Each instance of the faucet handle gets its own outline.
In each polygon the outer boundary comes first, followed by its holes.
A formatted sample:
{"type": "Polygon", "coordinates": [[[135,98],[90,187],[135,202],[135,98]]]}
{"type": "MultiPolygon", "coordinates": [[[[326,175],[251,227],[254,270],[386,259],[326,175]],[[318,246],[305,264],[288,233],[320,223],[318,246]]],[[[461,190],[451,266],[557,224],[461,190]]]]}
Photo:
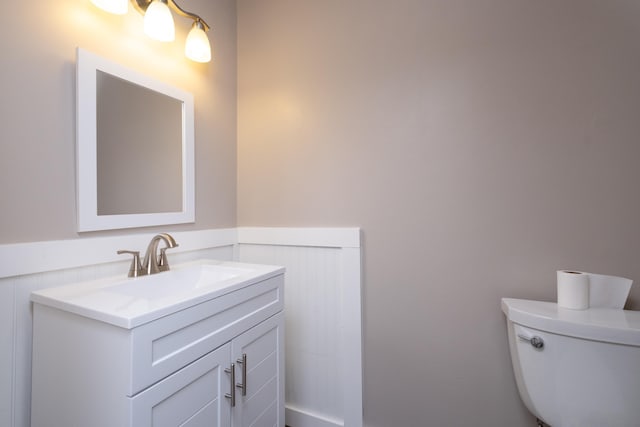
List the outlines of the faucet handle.
{"type": "Polygon", "coordinates": [[[165,247],[160,249],[160,255],[158,261],[158,270],[161,272],[170,270],[168,259],[166,253],[166,251],[167,247],[165,247]]]}
{"type": "Polygon", "coordinates": [[[140,261],[139,251],[119,250],[118,249],[117,254],[129,254],[134,255],[129,270],[128,277],[137,277],[144,274],[144,271],[141,266],[140,261]]]}

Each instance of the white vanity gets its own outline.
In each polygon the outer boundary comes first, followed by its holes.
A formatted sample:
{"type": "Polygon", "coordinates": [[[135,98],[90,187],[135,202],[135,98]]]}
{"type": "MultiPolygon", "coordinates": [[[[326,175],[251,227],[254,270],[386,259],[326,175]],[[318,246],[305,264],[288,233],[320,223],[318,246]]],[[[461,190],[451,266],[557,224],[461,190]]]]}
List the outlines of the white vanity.
{"type": "Polygon", "coordinates": [[[284,268],[278,267],[208,260],[185,264],[163,273],[131,279],[108,279],[39,291],[32,294],[34,322],[33,334],[32,427],[90,427],[231,426],[284,427],[284,268]]]}

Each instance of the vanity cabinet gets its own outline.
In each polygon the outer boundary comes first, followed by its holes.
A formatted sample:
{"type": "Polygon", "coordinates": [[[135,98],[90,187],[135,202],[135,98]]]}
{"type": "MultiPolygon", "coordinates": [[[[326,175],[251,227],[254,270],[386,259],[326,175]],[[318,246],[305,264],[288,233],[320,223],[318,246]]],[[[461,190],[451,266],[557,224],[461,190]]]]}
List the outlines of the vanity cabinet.
{"type": "MultiPolygon", "coordinates": [[[[34,313],[32,391],[32,427],[66,427],[77,426],[106,427],[247,426],[284,427],[284,346],[283,275],[280,270],[274,276],[247,285],[241,283],[213,294],[210,299],[200,298],[198,303],[175,311],[148,321],[129,328],[114,324],[108,316],[79,314],[71,305],[57,304],[40,295],[32,296],[34,313]]],[[[75,297],[74,304],[81,304],[83,298],[75,297]]]]}
{"type": "Polygon", "coordinates": [[[138,427],[213,426],[277,426],[283,414],[278,414],[280,400],[278,391],[279,383],[278,373],[283,371],[281,352],[278,348],[283,338],[283,314],[280,313],[268,319],[219,348],[158,383],[139,393],[131,399],[132,409],[132,426],[138,427]],[[234,397],[231,391],[231,372],[235,380],[234,397]]]}

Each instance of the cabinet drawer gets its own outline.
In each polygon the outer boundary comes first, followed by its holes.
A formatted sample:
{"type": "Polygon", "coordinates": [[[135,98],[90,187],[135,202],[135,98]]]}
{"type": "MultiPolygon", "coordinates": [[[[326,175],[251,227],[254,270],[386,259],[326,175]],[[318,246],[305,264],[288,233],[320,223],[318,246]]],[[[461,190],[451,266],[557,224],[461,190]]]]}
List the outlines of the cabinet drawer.
{"type": "Polygon", "coordinates": [[[170,315],[136,328],[132,330],[132,377],[127,396],[132,396],[196,360],[260,322],[282,310],[284,305],[283,294],[284,276],[279,275],[170,315]]]}

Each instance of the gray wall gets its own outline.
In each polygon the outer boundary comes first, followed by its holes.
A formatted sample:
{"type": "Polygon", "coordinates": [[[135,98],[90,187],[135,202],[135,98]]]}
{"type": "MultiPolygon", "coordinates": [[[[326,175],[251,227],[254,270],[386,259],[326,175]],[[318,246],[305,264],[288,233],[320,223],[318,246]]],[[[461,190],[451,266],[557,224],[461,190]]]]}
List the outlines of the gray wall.
{"type": "MultiPolygon", "coordinates": [[[[520,402],[511,371],[500,297],[555,300],[555,270],[566,268],[621,275],[640,281],[640,167],[640,3],[634,0],[323,0],[238,0],[238,224],[245,226],[361,226],[364,231],[364,417],[368,427],[413,426],[530,426],[534,422],[520,402]]],[[[640,288],[636,284],[629,307],[640,309],[640,288]]]]}
{"type": "Polygon", "coordinates": [[[76,238],[75,181],[75,48],[80,47],[193,93],[195,97],[196,175],[196,224],[172,226],[170,230],[184,230],[232,227],[236,224],[236,8],[234,0],[190,0],[182,6],[203,16],[212,27],[213,62],[204,66],[190,61],[183,54],[184,40],[190,27],[190,21],[176,16],[176,41],[168,45],[153,41],[143,34],[142,16],[132,9],[125,17],[108,14],[98,9],[88,0],[37,0],[16,3],[0,17],[0,38],[3,48],[1,90],[2,96],[0,162],[0,196],[2,211],[0,218],[0,244],[72,238],[76,238]]]}

